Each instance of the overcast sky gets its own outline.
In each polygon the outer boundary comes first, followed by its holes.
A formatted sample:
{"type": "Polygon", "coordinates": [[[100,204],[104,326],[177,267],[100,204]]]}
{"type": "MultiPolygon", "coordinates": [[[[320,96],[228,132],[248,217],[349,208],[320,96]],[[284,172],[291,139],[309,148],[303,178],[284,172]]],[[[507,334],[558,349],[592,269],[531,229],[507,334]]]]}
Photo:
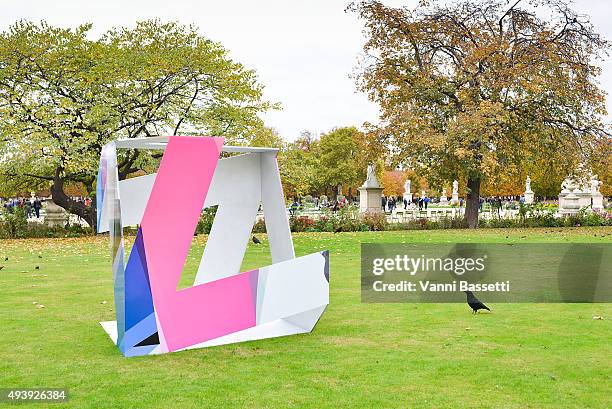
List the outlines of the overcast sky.
{"type": "MultiPolygon", "coordinates": [[[[265,88],[266,99],[282,103],[282,111],[267,114],[264,118],[267,125],[276,128],[285,139],[292,140],[306,129],[319,133],[338,126],[359,125],[366,121],[375,122],[377,118],[377,107],[355,90],[354,80],[348,77],[354,68],[363,43],[360,23],[354,15],[343,12],[349,0],[214,0],[107,0],[103,1],[71,0],[0,0],[0,29],[4,30],[18,19],[45,20],[52,25],[75,26],[84,22],[93,22],[95,33],[101,33],[114,26],[131,25],[137,20],[156,18],[196,24],[203,35],[220,42],[230,51],[232,58],[256,70],[265,88]]],[[[580,12],[590,15],[597,30],[607,38],[612,40],[612,2],[608,0],[578,0],[573,7],[580,12]]],[[[612,61],[608,59],[601,79],[604,89],[610,94],[612,90],[612,61]]],[[[386,0],[389,5],[415,4],[415,1],[386,0]]],[[[612,111],[610,101],[607,110],[612,111]]]]}

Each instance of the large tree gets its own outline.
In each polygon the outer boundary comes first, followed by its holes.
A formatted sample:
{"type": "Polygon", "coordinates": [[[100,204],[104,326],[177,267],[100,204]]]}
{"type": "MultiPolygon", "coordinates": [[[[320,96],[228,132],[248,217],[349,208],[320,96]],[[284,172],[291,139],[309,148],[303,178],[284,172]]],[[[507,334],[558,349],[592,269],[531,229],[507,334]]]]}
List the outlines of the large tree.
{"type": "Polygon", "coordinates": [[[322,185],[335,191],[338,185],[346,186],[349,197],[355,193],[354,188],[358,187],[365,179],[366,175],[367,166],[371,158],[367,150],[367,143],[365,135],[355,127],[343,127],[336,128],[325,134],[321,135],[320,142],[320,149],[319,166],[317,170],[318,179],[321,181],[322,185]]]}
{"type": "MultiPolygon", "coordinates": [[[[227,52],[222,46],[199,35],[195,27],[154,21],[139,22],[134,28],[111,29],[98,39],[91,39],[89,23],[74,29],[55,28],[43,23],[18,22],[0,35],[0,182],[5,190],[20,190],[49,185],[53,201],[70,212],[78,215],[94,226],[96,209],[71,199],[64,191],[66,184],[81,183],[92,196],[101,147],[111,139],[186,134],[209,134],[228,137],[234,144],[246,141],[263,126],[258,114],[274,106],[262,100],[262,87],[257,81],[255,72],[230,59],[227,52]]],[[[120,179],[142,169],[151,169],[160,153],[135,150],[122,151],[119,160],[120,179]]]]}
{"type": "Polygon", "coordinates": [[[513,166],[518,167],[549,157],[561,157],[569,169],[588,161],[595,146],[611,138],[600,121],[605,112],[604,94],[596,80],[601,70],[593,64],[609,44],[596,33],[586,17],[573,12],[563,0],[506,1],[500,0],[462,0],[447,4],[434,1],[423,1],[414,9],[388,7],[378,1],[360,1],[348,6],[365,21],[365,56],[358,70],[358,84],[381,109],[381,121],[376,133],[395,156],[414,168],[422,167],[435,179],[451,180],[456,178],[467,182],[466,219],[470,227],[476,227],[481,183],[513,166]]]}

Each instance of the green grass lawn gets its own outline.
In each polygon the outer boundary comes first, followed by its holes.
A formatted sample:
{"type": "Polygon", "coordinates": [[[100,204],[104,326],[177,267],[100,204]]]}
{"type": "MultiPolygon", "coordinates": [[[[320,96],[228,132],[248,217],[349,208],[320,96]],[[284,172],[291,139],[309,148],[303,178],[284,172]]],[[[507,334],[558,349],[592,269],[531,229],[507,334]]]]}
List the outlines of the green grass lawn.
{"type": "MultiPolygon", "coordinates": [[[[612,408],[612,304],[492,304],[492,314],[472,315],[465,304],[361,304],[360,299],[360,242],[416,243],[477,242],[585,242],[612,243],[612,228],[578,228],[570,229],[415,231],[347,233],[307,233],[294,235],[297,256],[325,249],[330,249],[331,302],[313,333],[155,356],[123,358],[97,322],[114,319],[112,278],[107,238],[0,241],[0,335],[0,387],[68,387],[70,402],[52,407],[91,408],[194,408],[257,407],[460,408],[612,408]],[[592,316],[603,316],[605,320],[594,320],[592,316]]],[[[244,269],[266,265],[271,262],[264,234],[262,246],[250,244],[243,265],[244,269]]],[[[181,285],[188,286],[193,279],[206,237],[196,237],[181,285]]],[[[31,404],[38,409],[45,404],[31,404]]]]}

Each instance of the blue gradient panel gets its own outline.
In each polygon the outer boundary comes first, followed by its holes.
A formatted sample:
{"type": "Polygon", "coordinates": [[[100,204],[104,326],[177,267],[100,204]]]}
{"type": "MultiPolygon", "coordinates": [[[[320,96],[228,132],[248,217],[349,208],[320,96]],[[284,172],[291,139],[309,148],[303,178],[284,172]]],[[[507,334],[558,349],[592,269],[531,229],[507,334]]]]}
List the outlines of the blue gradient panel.
{"type": "MultiPolygon", "coordinates": [[[[142,230],[139,228],[136,239],[127,264],[125,272],[125,309],[126,313],[125,320],[125,327],[126,331],[134,326],[147,317],[154,313],[154,309],[149,280],[146,259],[142,230]]],[[[152,333],[157,331],[156,327],[152,333]]]]}

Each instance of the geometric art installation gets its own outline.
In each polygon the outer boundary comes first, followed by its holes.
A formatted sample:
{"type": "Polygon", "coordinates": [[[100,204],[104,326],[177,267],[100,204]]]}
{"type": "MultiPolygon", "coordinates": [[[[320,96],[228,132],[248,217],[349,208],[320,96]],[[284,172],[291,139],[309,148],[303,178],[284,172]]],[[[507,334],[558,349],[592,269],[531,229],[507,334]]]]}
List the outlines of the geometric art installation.
{"type": "Polygon", "coordinates": [[[329,302],[329,258],[327,250],[295,258],[278,166],[277,149],[223,146],[223,138],[205,137],[169,136],[114,141],[104,145],[101,155],[97,186],[98,232],[110,232],[116,320],[100,323],[124,356],[149,355],[309,332],[313,329],[329,302]],[[202,209],[214,205],[218,207],[193,286],[179,290],[178,286],[202,209]],[[165,150],[157,173],[119,181],[117,165],[117,148],[165,150]],[[273,265],[240,273],[243,256],[250,239],[253,225],[260,205],[263,209],[273,265]],[[126,263],[123,236],[124,226],[138,226],[136,238],[126,263]],[[219,158],[223,152],[236,155],[219,158]]]}

